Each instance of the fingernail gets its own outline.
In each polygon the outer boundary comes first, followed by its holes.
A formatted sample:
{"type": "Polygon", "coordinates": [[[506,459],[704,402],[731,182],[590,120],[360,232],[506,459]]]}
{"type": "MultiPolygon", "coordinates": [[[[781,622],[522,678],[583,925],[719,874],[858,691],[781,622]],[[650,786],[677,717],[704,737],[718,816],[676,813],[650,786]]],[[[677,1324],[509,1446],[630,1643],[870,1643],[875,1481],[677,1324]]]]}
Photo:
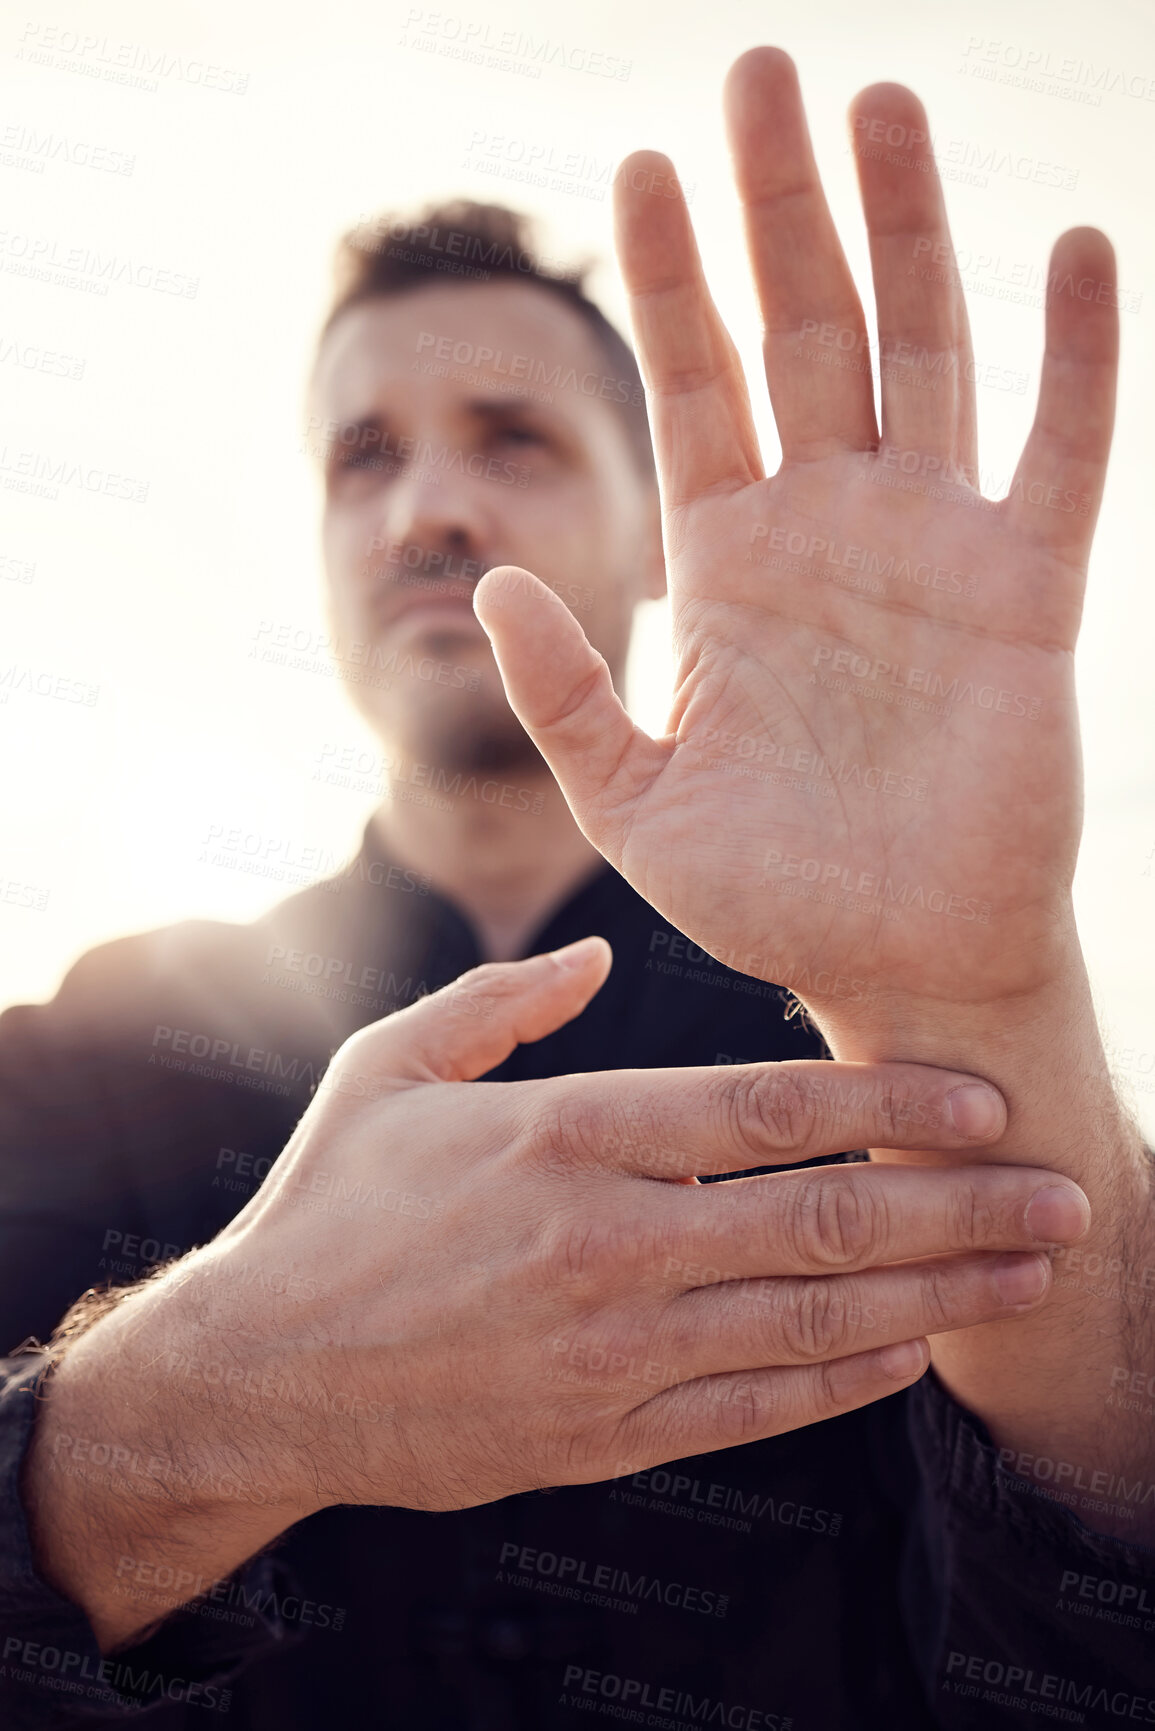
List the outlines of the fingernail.
{"type": "Polygon", "coordinates": [[[969,1083],[952,1089],[947,1096],[947,1105],[950,1121],[957,1134],[972,1139],[989,1139],[1004,1127],[1005,1113],[1000,1095],[989,1086],[978,1083],[969,1083]]]}
{"type": "Polygon", "coordinates": [[[1090,1207],[1082,1192],[1071,1184],[1053,1185],[1041,1188],[1033,1195],[1026,1209],[1025,1223],[1032,1236],[1042,1242],[1065,1242],[1074,1241],[1082,1237],[1090,1224],[1090,1207]]]}
{"type": "Polygon", "coordinates": [[[551,957],[563,969],[579,969],[587,965],[593,952],[604,941],[596,936],[589,936],[549,953],[551,957]]]}
{"type": "Polygon", "coordinates": [[[994,1264],[993,1275],[996,1289],[1003,1302],[1009,1305],[1024,1305],[1037,1300],[1042,1294],[1048,1282],[1049,1264],[1043,1256],[1028,1253],[1007,1255],[999,1258],[994,1264]]]}
{"type": "Polygon", "coordinates": [[[905,1381],[918,1374],[924,1369],[928,1359],[925,1343],[918,1339],[889,1345],[879,1352],[879,1364],[885,1375],[899,1381],[905,1381]]]}

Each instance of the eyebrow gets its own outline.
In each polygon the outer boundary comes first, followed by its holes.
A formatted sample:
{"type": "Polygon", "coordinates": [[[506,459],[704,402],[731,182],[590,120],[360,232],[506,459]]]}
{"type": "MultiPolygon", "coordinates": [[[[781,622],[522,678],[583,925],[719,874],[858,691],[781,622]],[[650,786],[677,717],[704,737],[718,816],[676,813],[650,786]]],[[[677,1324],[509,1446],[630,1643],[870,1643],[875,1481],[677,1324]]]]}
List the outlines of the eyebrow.
{"type": "Polygon", "coordinates": [[[523,414],[527,411],[550,406],[538,404],[530,397],[509,393],[501,396],[471,399],[465,406],[468,413],[472,414],[483,420],[497,420],[523,414]]]}
{"type": "MultiPolygon", "coordinates": [[[[556,426],[561,419],[553,410],[553,406],[512,395],[470,398],[464,405],[465,412],[483,423],[492,425],[523,418],[527,413],[556,426]]],[[[331,462],[343,450],[355,449],[363,452],[375,447],[389,436],[390,416],[370,411],[362,415],[337,421],[337,436],[329,442],[326,461],[331,462]],[[370,433],[376,436],[371,441],[365,437],[370,433]]]]}

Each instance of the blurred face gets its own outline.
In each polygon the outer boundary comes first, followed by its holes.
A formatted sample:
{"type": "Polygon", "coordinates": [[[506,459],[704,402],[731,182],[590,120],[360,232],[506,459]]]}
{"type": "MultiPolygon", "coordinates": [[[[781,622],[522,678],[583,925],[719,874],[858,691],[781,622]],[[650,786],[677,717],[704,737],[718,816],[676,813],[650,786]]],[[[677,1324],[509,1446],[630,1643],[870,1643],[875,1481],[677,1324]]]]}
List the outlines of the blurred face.
{"type": "Polygon", "coordinates": [[[325,469],[323,547],[331,630],[343,662],[356,662],[345,685],[383,743],[404,756],[459,768],[542,767],[535,750],[509,709],[487,640],[472,611],[471,594],[482,573],[498,564],[522,566],[553,588],[574,612],[621,687],[633,609],[642,596],[660,596],[664,587],[656,486],[638,468],[621,414],[613,403],[632,387],[618,380],[583,319],[548,291],[517,281],[471,285],[440,283],[352,307],[337,320],[322,346],[313,382],[309,439],[325,469]]]}

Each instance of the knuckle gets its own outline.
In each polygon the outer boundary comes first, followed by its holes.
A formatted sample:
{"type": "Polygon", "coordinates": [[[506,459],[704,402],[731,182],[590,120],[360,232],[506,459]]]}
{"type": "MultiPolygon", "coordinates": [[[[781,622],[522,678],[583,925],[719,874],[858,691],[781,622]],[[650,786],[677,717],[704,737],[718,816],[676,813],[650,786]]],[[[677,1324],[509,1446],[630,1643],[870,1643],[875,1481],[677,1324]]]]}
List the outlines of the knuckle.
{"type": "Polygon", "coordinates": [[[951,1195],[948,1227],[955,1247],[979,1247],[990,1240],[995,1229],[995,1213],[981,1195],[982,1184],[977,1169],[965,1174],[954,1184],[951,1195]]]}
{"type": "Polygon", "coordinates": [[[635,1278],[640,1252],[636,1235],[623,1218],[572,1215],[554,1222],[543,1232],[539,1260],[545,1278],[555,1292],[559,1284],[564,1284],[566,1296],[571,1306],[594,1308],[623,1282],[635,1278]]]}
{"type": "Polygon", "coordinates": [[[578,1099],[568,1092],[551,1093],[539,1127],[539,1145],[544,1152],[560,1159],[569,1170],[600,1168],[603,1163],[600,1154],[606,1135],[605,1113],[599,1102],[592,1097],[578,1099]]]}
{"type": "Polygon", "coordinates": [[[606,1260],[606,1247],[602,1231],[596,1222],[583,1219],[565,1221],[547,1240],[547,1258],[553,1278],[564,1281],[571,1295],[575,1297],[586,1291],[600,1291],[606,1260]]]}
{"type": "Polygon", "coordinates": [[[946,1267],[930,1267],[922,1273],[920,1287],[921,1318],[917,1330],[918,1334],[939,1332],[953,1328],[958,1320],[961,1307],[957,1283],[946,1267]]]}
{"type": "Polygon", "coordinates": [[[775,1417],[776,1403],[766,1378],[740,1374],[722,1379],[714,1390],[716,1429],[727,1446],[737,1446],[757,1439],[766,1434],[775,1417]]]}
{"type": "Polygon", "coordinates": [[[861,1182],[864,1172],[851,1168],[829,1170],[797,1186],[788,1220],[788,1238],[792,1249],[806,1266],[841,1268],[852,1263],[869,1263],[877,1259],[888,1236],[884,1199],[878,1186],[861,1182]]]}
{"type": "Polygon", "coordinates": [[[818,1417],[829,1416],[843,1409],[847,1402],[845,1375],[841,1360],[826,1360],[814,1366],[814,1407],[818,1417]]]}
{"type": "Polygon", "coordinates": [[[486,962],[466,971],[445,990],[463,989],[469,993],[502,1001],[520,994],[519,963],[486,962]]]}
{"type": "Polygon", "coordinates": [[[898,1096],[895,1085],[884,1086],[877,1094],[872,1104],[873,1125],[869,1137],[871,1146],[902,1147],[906,1132],[905,1127],[910,1115],[907,1100],[898,1096]]]}
{"type": "Polygon", "coordinates": [[[795,1076],[773,1072],[768,1075],[742,1077],[734,1081],[731,1098],[736,1131],[740,1140],[760,1156],[769,1149],[778,1153],[797,1152],[811,1144],[814,1128],[814,1101],[795,1076]]]}
{"type": "Polygon", "coordinates": [[[799,1362],[824,1359],[839,1355],[845,1348],[849,1331],[847,1311],[833,1283],[827,1279],[802,1282],[779,1318],[783,1351],[789,1360],[799,1362]]]}
{"type": "Polygon", "coordinates": [[[657,1175],[669,1168],[678,1176],[685,1158],[681,1149],[662,1150],[660,1130],[649,1110],[626,1097],[600,1096],[591,1090],[580,1095],[555,1090],[547,1096],[547,1104],[537,1130],[542,1152],[567,1168],[604,1173],[628,1159],[645,1159],[647,1169],[657,1175]]]}

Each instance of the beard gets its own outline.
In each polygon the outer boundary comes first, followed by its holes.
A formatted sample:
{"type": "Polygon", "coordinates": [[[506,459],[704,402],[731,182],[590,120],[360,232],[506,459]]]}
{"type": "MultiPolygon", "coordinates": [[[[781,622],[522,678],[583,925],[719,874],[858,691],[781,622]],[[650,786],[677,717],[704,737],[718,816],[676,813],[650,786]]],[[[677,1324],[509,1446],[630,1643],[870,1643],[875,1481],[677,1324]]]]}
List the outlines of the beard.
{"type": "MultiPolygon", "coordinates": [[[[490,661],[492,674],[477,692],[422,686],[412,691],[412,699],[393,738],[409,760],[425,762],[452,775],[509,776],[512,772],[535,781],[552,775],[545,760],[509,706],[495,668],[490,661]]],[[[449,660],[453,652],[448,645],[437,646],[449,660]]]]}
{"type": "Polygon", "coordinates": [[[429,761],[453,774],[507,776],[514,771],[523,776],[538,779],[551,773],[538,749],[511,711],[504,718],[499,715],[473,716],[467,723],[445,716],[430,716],[426,727],[421,730],[421,752],[429,761]]]}

